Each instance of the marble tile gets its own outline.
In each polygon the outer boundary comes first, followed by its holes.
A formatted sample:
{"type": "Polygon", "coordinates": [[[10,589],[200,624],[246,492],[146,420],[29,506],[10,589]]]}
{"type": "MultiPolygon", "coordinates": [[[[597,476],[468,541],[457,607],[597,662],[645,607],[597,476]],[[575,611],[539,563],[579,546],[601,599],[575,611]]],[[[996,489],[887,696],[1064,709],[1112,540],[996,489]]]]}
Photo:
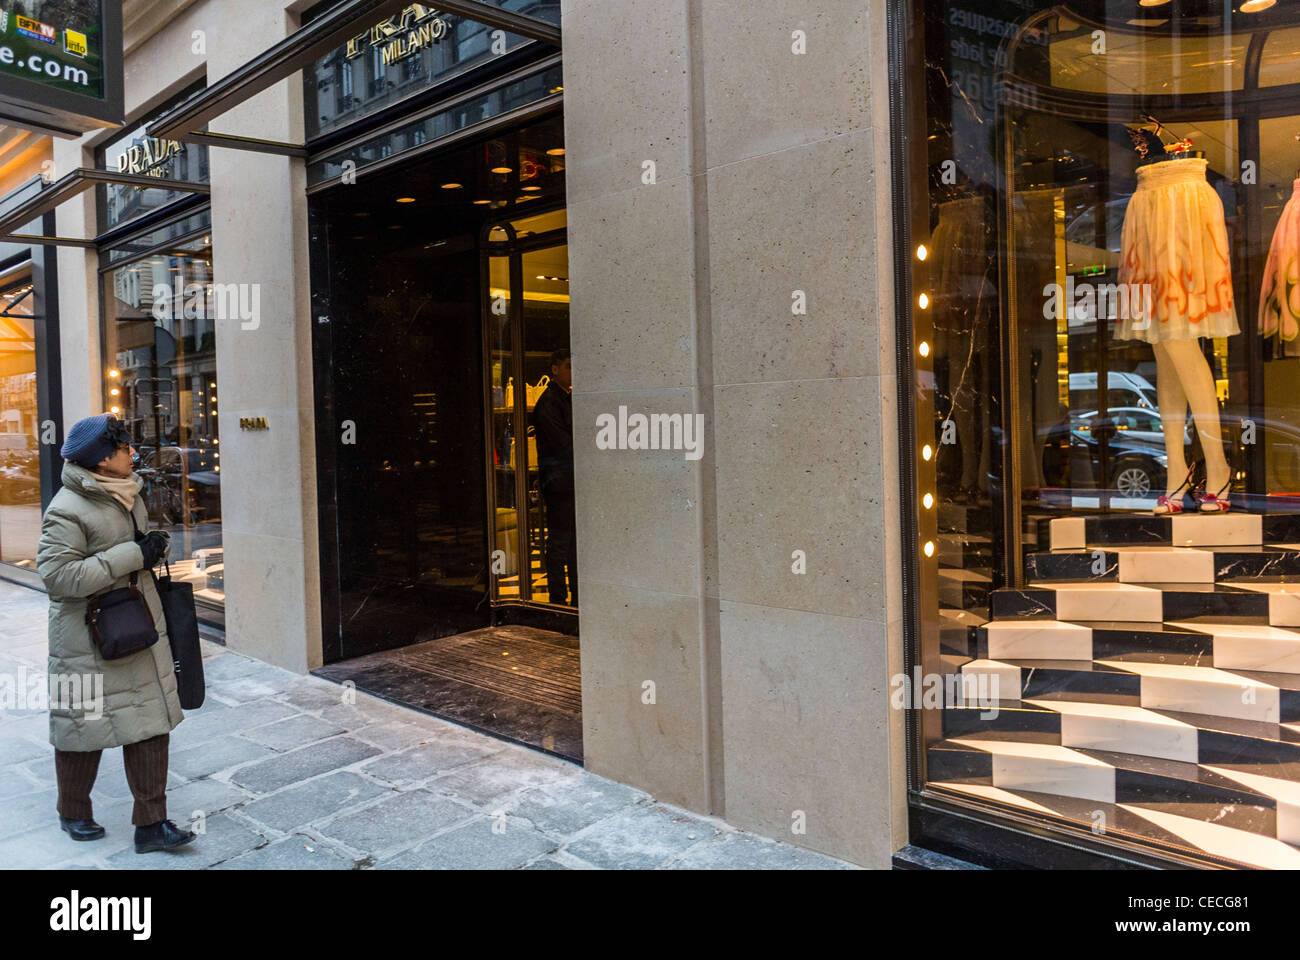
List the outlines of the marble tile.
{"type": "Polygon", "coordinates": [[[1263,583],[1255,584],[1243,582],[1233,584],[1234,587],[1256,592],[1268,594],[1268,620],[1271,625],[1280,626],[1300,626],[1300,582],[1292,583],[1263,583]]]}
{"type": "Polygon", "coordinates": [[[1277,813],[1276,830],[1278,839],[1287,843],[1300,844],[1300,783],[1207,764],[1205,769],[1241,783],[1262,794],[1273,798],[1277,803],[1277,813]]]}
{"type": "Polygon", "coordinates": [[[1164,619],[1162,594],[1160,590],[1122,583],[1088,583],[1058,584],[1034,583],[1033,587],[1053,587],[1055,591],[1055,610],[1058,620],[1075,621],[1106,621],[1159,622],[1164,619]]]}
{"type": "Polygon", "coordinates": [[[1098,660],[1101,664],[1134,672],[1141,676],[1141,707],[1276,723],[1280,715],[1280,698],[1278,688],[1243,676],[1212,668],[1140,662],[1098,660]]]}
{"type": "Polygon", "coordinates": [[[1056,621],[994,621],[986,625],[988,641],[988,658],[992,660],[1090,660],[1092,656],[1091,630],[1087,627],[1056,621]]]}
{"type": "Polygon", "coordinates": [[[1135,547],[1118,549],[1119,563],[1119,581],[1127,583],[1212,583],[1216,580],[1215,557],[1212,551],[1178,548],[1135,547]]]}
{"type": "Polygon", "coordinates": [[[1086,519],[1082,517],[1069,517],[1065,518],[1055,518],[1050,521],[1050,546],[1052,550],[1082,548],[1087,547],[1085,528],[1086,519]]]}
{"type": "Polygon", "coordinates": [[[1206,515],[1185,514],[1171,517],[1171,543],[1175,546],[1213,546],[1258,545],[1263,542],[1262,517],[1257,514],[1230,514],[1206,515]]]}
{"type": "Polygon", "coordinates": [[[1240,830],[1135,805],[1123,804],[1122,808],[1142,817],[1211,854],[1269,869],[1300,870],[1300,851],[1279,840],[1259,836],[1240,830]]]}
{"type": "Polygon", "coordinates": [[[1195,726],[1138,707],[1088,702],[1026,700],[1030,703],[1061,713],[1061,742],[1062,746],[1130,754],[1194,763],[1198,757],[1198,730],[1195,726]]]}
{"type": "Polygon", "coordinates": [[[1115,801],[1115,770],[1109,764],[1062,746],[1029,742],[962,739],[961,743],[992,753],[993,785],[1000,788],[1051,793],[1108,803],[1115,801]]]}
{"type": "Polygon", "coordinates": [[[981,676],[989,678],[990,689],[996,689],[1000,700],[1017,699],[1021,688],[1021,668],[1012,664],[1003,663],[990,659],[978,659],[964,664],[961,669],[963,676],[981,676]]]}

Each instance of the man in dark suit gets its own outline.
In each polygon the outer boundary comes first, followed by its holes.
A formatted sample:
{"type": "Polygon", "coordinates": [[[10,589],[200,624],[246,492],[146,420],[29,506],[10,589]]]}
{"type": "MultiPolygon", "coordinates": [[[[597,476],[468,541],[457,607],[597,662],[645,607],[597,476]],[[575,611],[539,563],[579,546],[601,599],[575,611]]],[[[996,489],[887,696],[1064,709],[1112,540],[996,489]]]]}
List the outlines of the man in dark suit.
{"type": "Polygon", "coordinates": [[[550,382],[534,408],[533,419],[536,434],[540,489],[545,503],[547,519],[546,564],[550,603],[578,605],[574,487],[572,388],[571,353],[563,348],[552,353],[550,382]]]}

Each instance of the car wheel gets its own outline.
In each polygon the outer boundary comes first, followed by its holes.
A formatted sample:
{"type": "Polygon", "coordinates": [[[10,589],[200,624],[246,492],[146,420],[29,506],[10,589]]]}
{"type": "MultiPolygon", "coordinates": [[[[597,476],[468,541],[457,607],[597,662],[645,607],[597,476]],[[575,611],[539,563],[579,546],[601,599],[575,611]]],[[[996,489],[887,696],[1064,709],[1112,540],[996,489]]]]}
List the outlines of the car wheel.
{"type": "Polygon", "coordinates": [[[1139,463],[1120,464],[1115,476],[1115,485],[1119,493],[1127,497],[1140,498],[1148,496],[1153,486],[1153,478],[1150,469],[1144,465],[1139,463]]]}

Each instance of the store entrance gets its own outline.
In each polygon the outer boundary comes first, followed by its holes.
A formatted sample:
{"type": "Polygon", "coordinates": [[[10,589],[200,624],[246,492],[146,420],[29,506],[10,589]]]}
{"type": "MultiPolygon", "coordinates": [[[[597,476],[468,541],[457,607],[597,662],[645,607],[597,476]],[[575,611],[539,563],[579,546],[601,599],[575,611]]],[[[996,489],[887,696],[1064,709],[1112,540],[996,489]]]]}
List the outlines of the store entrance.
{"type": "Polygon", "coordinates": [[[501,736],[580,760],[581,752],[576,562],[574,557],[569,342],[562,119],[557,116],[320,192],[312,199],[314,329],[323,616],[324,676],[501,736]],[[557,424],[568,429],[567,453],[558,442],[557,424]]]}

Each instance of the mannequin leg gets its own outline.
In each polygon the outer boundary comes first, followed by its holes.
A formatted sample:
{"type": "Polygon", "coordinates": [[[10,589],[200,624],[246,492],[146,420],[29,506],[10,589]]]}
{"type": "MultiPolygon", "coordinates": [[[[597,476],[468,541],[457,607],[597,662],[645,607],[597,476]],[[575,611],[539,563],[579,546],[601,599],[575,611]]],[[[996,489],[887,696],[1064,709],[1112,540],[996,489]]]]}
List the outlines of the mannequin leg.
{"type": "Polygon", "coordinates": [[[1183,441],[1188,404],[1175,363],[1168,352],[1169,343],[1155,343],[1153,348],[1157,364],[1157,397],[1163,429],[1167,458],[1166,495],[1172,497],[1176,488],[1183,482],[1188,472],[1183,441]]]}
{"type": "MultiPolygon", "coordinates": [[[[1184,340],[1162,344],[1177,372],[1177,376],[1188,403],[1206,458],[1206,489],[1208,493],[1219,493],[1228,483],[1230,473],[1223,447],[1223,439],[1220,427],[1220,412],[1213,377],[1198,340],[1184,340]]],[[[1166,442],[1170,441],[1166,424],[1166,442]]]]}

